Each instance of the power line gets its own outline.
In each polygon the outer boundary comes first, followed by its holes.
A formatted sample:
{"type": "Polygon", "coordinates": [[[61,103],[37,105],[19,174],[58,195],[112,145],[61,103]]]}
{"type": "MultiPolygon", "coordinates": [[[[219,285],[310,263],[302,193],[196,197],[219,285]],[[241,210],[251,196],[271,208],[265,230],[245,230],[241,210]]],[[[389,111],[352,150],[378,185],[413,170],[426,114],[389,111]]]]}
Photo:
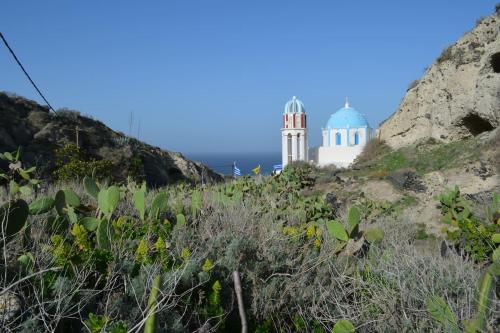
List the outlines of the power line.
{"type": "Polygon", "coordinates": [[[0,33],[0,37],[7,48],[28,79],[42,98],[45,101],[49,108],[51,110],[55,113],[57,113],[42,93],[30,76],[27,72],[24,67],[19,60],[14,52],[11,48],[1,32],[0,33]]]}

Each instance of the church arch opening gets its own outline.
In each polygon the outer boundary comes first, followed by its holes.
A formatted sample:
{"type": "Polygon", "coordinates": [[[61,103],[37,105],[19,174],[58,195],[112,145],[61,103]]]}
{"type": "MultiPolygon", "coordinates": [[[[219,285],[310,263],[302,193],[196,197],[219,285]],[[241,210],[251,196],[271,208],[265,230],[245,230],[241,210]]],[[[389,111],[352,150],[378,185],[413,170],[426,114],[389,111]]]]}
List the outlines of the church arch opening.
{"type": "Polygon", "coordinates": [[[340,133],[336,133],[335,135],[335,139],[336,145],[341,145],[341,135],[340,133]]]}
{"type": "Polygon", "coordinates": [[[291,163],[292,161],[292,136],[293,135],[289,134],[287,136],[287,157],[288,163],[291,163]]]}
{"type": "Polygon", "coordinates": [[[354,143],[355,145],[359,145],[359,133],[357,132],[355,132],[354,137],[354,143]]]}
{"type": "Polygon", "coordinates": [[[496,53],[491,56],[491,65],[495,73],[500,73],[500,52],[496,53]]]}
{"type": "Polygon", "coordinates": [[[473,113],[469,113],[468,115],[463,118],[461,122],[464,127],[469,131],[472,136],[476,136],[484,132],[493,130],[494,128],[490,122],[488,120],[484,119],[478,115],[473,113]]]}
{"type": "Polygon", "coordinates": [[[300,134],[301,133],[297,134],[297,160],[301,160],[301,139],[300,134]]]}

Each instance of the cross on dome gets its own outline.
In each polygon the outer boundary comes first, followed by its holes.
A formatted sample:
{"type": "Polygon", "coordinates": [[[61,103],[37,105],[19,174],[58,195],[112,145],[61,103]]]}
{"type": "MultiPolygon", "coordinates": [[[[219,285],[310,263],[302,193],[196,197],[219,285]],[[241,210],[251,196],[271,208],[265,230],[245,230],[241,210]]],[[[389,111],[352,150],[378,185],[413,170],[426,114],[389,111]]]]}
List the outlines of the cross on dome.
{"type": "Polygon", "coordinates": [[[364,115],[349,105],[348,99],[346,96],[345,106],[332,114],[329,119],[327,123],[326,128],[338,129],[355,128],[370,127],[364,115]]]}

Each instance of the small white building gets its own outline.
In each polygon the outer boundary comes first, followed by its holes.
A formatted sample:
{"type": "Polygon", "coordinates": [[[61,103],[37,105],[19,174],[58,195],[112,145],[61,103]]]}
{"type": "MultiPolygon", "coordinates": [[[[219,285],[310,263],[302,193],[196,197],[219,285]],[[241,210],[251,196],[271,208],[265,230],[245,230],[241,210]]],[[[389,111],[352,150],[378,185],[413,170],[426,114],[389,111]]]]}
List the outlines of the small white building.
{"type": "Polygon", "coordinates": [[[283,115],[283,126],[281,130],[282,134],[282,167],[284,168],[286,165],[296,161],[308,161],[307,123],[307,117],[305,112],[305,108],[302,102],[294,96],[291,100],[286,103],[283,115]]]}
{"type": "Polygon", "coordinates": [[[363,114],[348,105],[350,104],[346,101],[345,106],[334,113],[330,117],[325,128],[322,129],[322,145],[316,149],[315,163],[319,166],[324,166],[333,164],[338,167],[348,167],[361,152],[366,144],[373,137],[373,131],[363,114]]]}
{"type": "Polygon", "coordinates": [[[291,100],[286,103],[283,115],[282,140],[282,164],[283,168],[287,165],[295,161],[311,161],[320,166],[334,165],[338,167],[348,167],[361,152],[368,141],[374,136],[374,132],[368,123],[364,115],[352,108],[346,100],[345,106],[331,115],[327,123],[326,127],[322,129],[322,145],[309,151],[308,145],[307,118],[304,105],[301,101],[294,96],[291,100]]]}

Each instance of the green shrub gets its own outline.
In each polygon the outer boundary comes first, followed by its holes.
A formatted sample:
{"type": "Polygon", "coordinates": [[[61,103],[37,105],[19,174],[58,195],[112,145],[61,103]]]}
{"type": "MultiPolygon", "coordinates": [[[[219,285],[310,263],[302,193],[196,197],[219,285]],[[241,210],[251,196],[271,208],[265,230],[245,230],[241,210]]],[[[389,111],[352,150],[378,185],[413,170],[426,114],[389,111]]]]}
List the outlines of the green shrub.
{"type": "Polygon", "coordinates": [[[83,179],[86,176],[92,176],[99,180],[110,178],[112,174],[113,164],[111,161],[105,159],[99,160],[88,158],[80,148],[73,144],[66,144],[62,147],[55,150],[55,161],[56,167],[53,173],[54,177],[58,180],[64,181],[79,180],[83,179]]]}
{"type": "MultiPolygon", "coordinates": [[[[402,169],[414,169],[420,175],[430,172],[440,170],[463,166],[478,159],[480,155],[482,146],[475,139],[457,141],[449,143],[441,143],[432,138],[419,144],[415,147],[406,147],[393,151],[386,144],[375,139],[371,140],[365,147],[364,151],[356,158],[354,170],[349,171],[351,174],[381,179],[393,172],[402,169]]],[[[496,142],[494,138],[492,144],[496,142]]]]}
{"type": "Polygon", "coordinates": [[[51,186],[42,197],[35,197],[22,211],[31,213],[9,243],[6,261],[1,267],[9,267],[8,274],[0,270],[0,283],[22,297],[26,310],[18,322],[3,323],[5,329],[43,327],[47,331],[79,331],[86,330],[104,332],[142,331],[148,318],[148,326],[172,332],[198,331],[202,328],[220,332],[235,332],[241,329],[235,309],[232,272],[237,269],[241,276],[242,292],[250,331],[267,332],[328,332],[333,328],[351,331],[355,326],[360,332],[411,331],[417,327],[422,331],[434,331],[437,325],[427,315],[425,300],[431,295],[449,293],[447,300],[453,312],[471,313],[471,288],[479,274],[470,262],[453,253],[445,259],[438,254],[423,255],[411,244],[415,237],[410,225],[392,219],[395,205],[384,202],[359,202],[349,210],[345,219],[334,220],[332,209],[321,195],[309,193],[315,182],[315,170],[308,164],[288,166],[282,174],[271,177],[243,178],[223,184],[196,187],[182,184],[151,191],[144,184],[110,185],[85,176],[82,186],[60,189],[51,186]],[[374,226],[368,219],[382,216],[374,226]]]}
{"type": "Polygon", "coordinates": [[[0,185],[7,185],[9,190],[9,195],[14,198],[17,198],[21,196],[28,196],[38,189],[41,180],[34,178],[34,174],[36,171],[36,167],[24,168],[21,161],[21,152],[20,148],[15,152],[8,152],[0,153],[0,159],[6,161],[8,165],[8,170],[6,171],[0,170],[0,185]]]}
{"type": "Polygon", "coordinates": [[[135,181],[140,183],[141,182],[145,180],[145,177],[143,163],[142,159],[140,155],[133,155],[130,160],[130,163],[128,169],[128,176],[132,178],[135,181]]]}
{"type": "MultiPolygon", "coordinates": [[[[455,227],[448,231],[448,238],[458,247],[471,255],[474,260],[479,261],[489,261],[496,246],[493,240],[493,235],[500,232],[500,226],[493,221],[481,221],[472,214],[469,202],[461,196],[458,186],[454,186],[456,188],[447,190],[435,198],[439,201],[438,209],[440,208],[442,216],[442,222],[455,227]]],[[[497,200],[498,196],[493,196],[497,200]]],[[[496,203],[492,203],[497,207],[496,203]]]]}

